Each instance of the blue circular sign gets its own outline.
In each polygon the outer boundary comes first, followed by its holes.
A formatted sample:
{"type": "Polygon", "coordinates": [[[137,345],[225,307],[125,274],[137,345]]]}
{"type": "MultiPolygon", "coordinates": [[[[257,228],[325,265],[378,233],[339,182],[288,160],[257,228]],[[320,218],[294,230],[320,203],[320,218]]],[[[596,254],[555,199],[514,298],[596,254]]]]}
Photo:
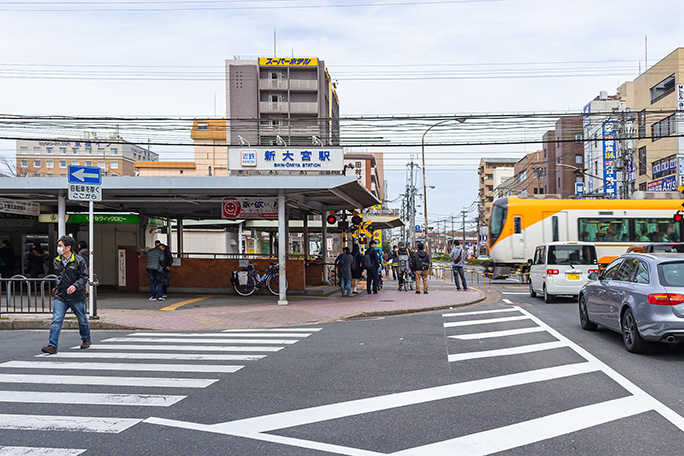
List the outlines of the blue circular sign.
{"type": "Polygon", "coordinates": [[[416,225],[415,227],[415,231],[419,231],[421,230],[421,226],[420,225],[416,225]]]}

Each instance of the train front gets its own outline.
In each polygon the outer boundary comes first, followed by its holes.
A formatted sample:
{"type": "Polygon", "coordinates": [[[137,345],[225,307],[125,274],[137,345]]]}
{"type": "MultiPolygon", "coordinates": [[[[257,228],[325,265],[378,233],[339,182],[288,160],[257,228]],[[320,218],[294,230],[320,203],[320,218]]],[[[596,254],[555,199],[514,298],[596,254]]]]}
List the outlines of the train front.
{"type": "Polygon", "coordinates": [[[509,202],[507,196],[494,201],[492,205],[489,222],[488,248],[491,261],[485,264],[485,270],[495,278],[508,276],[511,271],[511,266],[514,262],[512,256],[512,240],[511,236],[506,234],[507,231],[511,231],[507,225],[509,202]]]}

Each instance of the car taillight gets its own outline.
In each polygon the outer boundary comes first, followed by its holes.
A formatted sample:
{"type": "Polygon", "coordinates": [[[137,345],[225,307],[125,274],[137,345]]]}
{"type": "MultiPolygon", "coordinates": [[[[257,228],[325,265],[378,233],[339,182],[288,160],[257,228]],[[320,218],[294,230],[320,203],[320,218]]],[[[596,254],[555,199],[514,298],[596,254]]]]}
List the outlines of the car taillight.
{"type": "Polygon", "coordinates": [[[680,294],[664,293],[660,293],[656,294],[652,294],[648,295],[648,303],[656,305],[676,305],[684,303],[684,295],[680,294]]]}
{"type": "Polygon", "coordinates": [[[600,271],[597,269],[591,269],[587,271],[589,272],[587,273],[597,273],[597,275],[600,271]]]}
{"type": "Polygon", "coordinates": [[[557,275],[559,274],[559,270],[557,269],[547,269],[547,275],[557,275]]]}

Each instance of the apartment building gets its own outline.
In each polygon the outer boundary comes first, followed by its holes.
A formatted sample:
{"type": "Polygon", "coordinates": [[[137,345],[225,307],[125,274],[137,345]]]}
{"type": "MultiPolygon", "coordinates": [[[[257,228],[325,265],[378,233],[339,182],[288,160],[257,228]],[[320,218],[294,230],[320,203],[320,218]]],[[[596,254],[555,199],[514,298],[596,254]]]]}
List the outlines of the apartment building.
{"type": "Polygon", "coordinates": [[[633,98],[633,82],[629,81],[620,86],[614,96],[604,91],[583,107],[584,116],[583,125],[584,155],[585,172],[584,179],[584,194],[592,196],[626,198],[633,193],[636,174],[634,166],[634,134],[635,130],[634,115],[632,108],[633,98]]]}
{"type": "Polygon", "coordinates": [[[100,167],[104,176],[134,176],[135,161],[144,160],[153,162],[158,161],[159,155],[147,149],[125,141],[115,136],[101,139],[93,134],[87,134],[84,138],[76,139],[32,140],[16,140],[16,168],[17,176],[26,177],[66,177],[68,165],[100,167]]]}
{"type": "Polygon", "coordinates": [[[684,67],[684,48],[678,48],[635,79],[634,84],[634,109],[636,116],[636,132],[637,140],[635,157],[636,165],[636,186],[639,191],[676,191],[678,186],[683,183],[681,175],[684,174],[684,138],[680,137],[684,132],[678,118],[684,110],[684,67]]]}
{"type": "Polygon", "coordinates": [[[491,206],[495,197],[495,188],[501,186],[504,181],[514,175],[514,166],[518,159],[516,158],[498,158],[494,159],[482,158],[478,168],[478,175],[479,181],[478,198],[480,226],[488,226],[489,215],[491,210],[491,206]]]}
{"type": "Polygon", "coordinates": [[[555,129],[545,133],[543,137],[543,159],[542,163],[544,179],[544,194],[560,194],[563,199],[576,194],[576,183],[583,183],[584,151],[582,128],[583,116],[568,116],[559,118],[555,125],[555,129]]]}
{"type": "Polygon", "coordinates": [[[514,164],[514,179],[511,190],[512,195],[544,194],[544,179],[542,163],[543,151],[530,152],[514,164]]]}
{"type": "Polygon", "coordinates": [[[317,144],[339,145],[339,102],[334,83],[331,79],[323,61],[316,58],[258,58],[254,59],[235,59],[226,61],[226,115],[228,119],[228,138],[230,144],[271,145],[284,145],[288,146],[317,144]]]}
{"type": "Polygon", "coordinates": [[[347,176],[351,175],[355,175],[361,184],[382,202],[384,199],[384,176],[382,164],[382,154],[358,153],[346,153],[344,156],[345,167],[347,176]]]}

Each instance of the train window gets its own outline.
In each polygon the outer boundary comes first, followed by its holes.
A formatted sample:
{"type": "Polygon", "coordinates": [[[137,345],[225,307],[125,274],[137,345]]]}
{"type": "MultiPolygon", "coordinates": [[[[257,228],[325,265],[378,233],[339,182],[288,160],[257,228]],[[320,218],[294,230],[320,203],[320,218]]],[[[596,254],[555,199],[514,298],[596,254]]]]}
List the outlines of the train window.
{"type": "Polygon", "coordinates": [[[514,218],[514,233],[517,234],[521,234],[522,229],[521,225],[522,225],[521,221],[522,217],[518,216],[517,216],[515,217],[514,218]]]}
{"type": "Polygon", "coordinates": [[[489,246],[493,245],[498,239],[503,229],[507,214],[507,198],[502,198],[494,202],[491,214],[489,232],[489,246]]]}
{"type": "Polygon", "coordinates": [[[629,242],[630,238],[629,219],[623,218],[578,218],[579,230],[579,240],[589,242],[629,242]]]}
{"type": "Polygon", "coordinates": [[[559,241],[559,234],[558,217],[556,216],[552,216],[552,233],[553,241],[559,241]]]}
{"type": "Polygon", "coordinates": [[[634,219],[635,225],[635,241],[646,242],[680,242],[682,238],[681,235],[681,228],[680,224],[675,223],[670,219],[640,218],[634,219]]]}

